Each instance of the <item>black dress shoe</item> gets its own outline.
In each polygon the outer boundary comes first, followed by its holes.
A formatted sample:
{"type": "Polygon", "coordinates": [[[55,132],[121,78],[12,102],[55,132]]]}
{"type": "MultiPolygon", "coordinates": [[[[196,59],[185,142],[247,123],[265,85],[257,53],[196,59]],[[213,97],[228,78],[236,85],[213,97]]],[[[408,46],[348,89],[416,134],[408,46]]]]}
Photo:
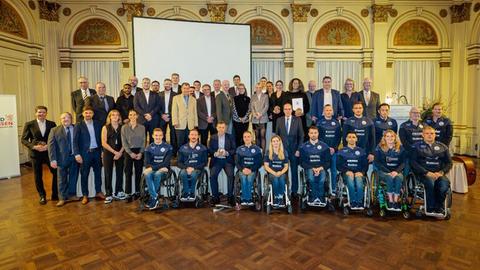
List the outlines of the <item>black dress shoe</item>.
{"type": "Polygon", "coordinates": [[[39,203],[42,205],[44,205],[48,202],[47,201],[45,196],[41,196],[40,199],[39,203]]]}
{"type": "Polygon", "coordinates": [[[59,199],[58,195],[56,196],[52,196],[51,199],[53,201],[58,201],[59,199]]]}

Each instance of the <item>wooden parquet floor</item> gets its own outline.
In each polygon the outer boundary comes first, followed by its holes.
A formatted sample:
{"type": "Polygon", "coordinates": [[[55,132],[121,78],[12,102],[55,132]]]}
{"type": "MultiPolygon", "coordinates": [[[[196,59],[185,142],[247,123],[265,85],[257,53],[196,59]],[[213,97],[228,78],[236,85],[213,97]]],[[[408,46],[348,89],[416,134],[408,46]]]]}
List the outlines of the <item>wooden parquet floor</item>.
{"type": "Polygon", "coordinates": [[[310,211],[306,213],[289,215],[283,212],[269,215],[246,210],[240,212],[232,211],[213,213],[211,208],[196,209],[190,208],[160,212],[138,212],[136,203],[113,202],[109,205],[92,201],[86,207],[77,202],[58,208],[50,200],[46,206],[39,206],[31,169],[22,168],[22,178],[0,181],[0,269],[379,269],[480,269],[480,184],[471,186],[468,195],[455,194],[451,221],[439,221],[431,219],[405,221],[401,216],[384,219],[366,217],[362,214],[354,214],[346,218],[339,212],[333,214],[325,211],[310,211]]]}

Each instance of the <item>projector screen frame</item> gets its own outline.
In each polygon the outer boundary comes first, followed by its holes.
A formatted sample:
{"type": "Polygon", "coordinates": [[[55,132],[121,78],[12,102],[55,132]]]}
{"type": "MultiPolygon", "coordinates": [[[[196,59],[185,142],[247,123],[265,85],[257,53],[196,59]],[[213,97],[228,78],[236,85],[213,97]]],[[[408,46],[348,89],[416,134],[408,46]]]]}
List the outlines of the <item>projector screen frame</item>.
{"type": "MultiPolygon", "coordinates": [[[[247,23],[241,23],[219,22],[214,22],[198,21],[192,20],[176,19],[162,18],[152,17],[132,16],[132,47],[133,69],[133,73],[136,77],[135,52],[135,36],[134,38],[135,33],[134,22],[135,18],[147,19],[158,20],[177,21],[184,22],[201,23],[210,24],[216,24],[239,25],[244,25],[249,27],[250,37],[250,44],[249,48],[250,52],[250,66],[249,64],[250,72],[250,85],[245,87],[250,88],[250,93],[247,93],[247,95],[253,93],[253,87],[254,83],[252,81],[253,76],[252,71],[252,52],[251,25],[247,23]]],[[[233,74],[231,78],[227,79],[233,83],[233,77],[237,74],[233,74]]],[[[221,80],[227,80],[224,78],[218,78],[221,80]]],[[[178,72],[180,75],[181,76],[181,72],[178,72]]],[[[161,77],[160,80],[164,80],[161,77]]]]}

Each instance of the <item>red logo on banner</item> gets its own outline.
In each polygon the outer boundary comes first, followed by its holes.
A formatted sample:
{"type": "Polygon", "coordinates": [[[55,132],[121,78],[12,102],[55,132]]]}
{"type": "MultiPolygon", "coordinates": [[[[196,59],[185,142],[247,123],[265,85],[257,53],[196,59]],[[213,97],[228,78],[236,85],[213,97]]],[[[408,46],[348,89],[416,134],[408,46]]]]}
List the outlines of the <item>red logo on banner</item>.
{"type": "Polygon", "coordinates": [[[0,128],[9,128],[14,127],[14,114],[7,114],[3,116],[0,116],[0,128]]]}

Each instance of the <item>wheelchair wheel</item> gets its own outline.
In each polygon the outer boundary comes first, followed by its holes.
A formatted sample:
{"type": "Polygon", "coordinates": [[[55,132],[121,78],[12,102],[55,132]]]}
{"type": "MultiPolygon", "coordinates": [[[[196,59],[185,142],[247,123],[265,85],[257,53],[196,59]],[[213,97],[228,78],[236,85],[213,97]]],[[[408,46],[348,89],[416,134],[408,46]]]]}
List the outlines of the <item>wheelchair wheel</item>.
{"type": "Polygon", "coordinates": [[[266,211],[267,215],[270,215],[271,213],[272,208],[271,205],[267,205],[266,207],[266,211]]]}
{"type": "Polygon", "coordinates": [[[288,214],[292,214],[293,212],[293,208],[291,204],[290,203],[287,207],[287,210],[288,214]]]}
{"type": "Polygon", "coordinates": [[[257,170],[253,185],[253,197],[255,204],[255,211],[261,211],[262,209],[262,204],[263,206],[262,199],[261,190],[258,188],[261,187],[261,177],[258,171],[257,170]]]}
{"type": "Polygon", "coordinates": [[[444,219],[446,220],[450,220],[451,216],[451,211],[448,207],[445,211],[446,211],[446,214],[444,219]]]}
{"type": "Polygon", "coordinates": [[[410,213],[407,209],[406,211],[403,211],[402,214],[405,220],[406,218],[407,220],[410,219],[410,213]]]}
{"type": "Polygon", "coordinates": [[[386,210],[384,208],[380,208],[379,213],[380,217],[382,217],[382,218],[386,217],[386,210]]]}
{"type": "Polygon", "coordinates": [[[367,208],[366,210],[366,214],[368,217],[372,217],[373,216],[373,212],[372,208],[367,208]]]}
{"type": "Polygon", "coordinates": [[[144,174],[142,174],[140,182],[140,188],[139,205],[139,209],[137,210],[141,211],[146,210],[146,205],[148,202],[150,198],[150,197],[146,183],[146,178],[144,174]]]}
{"type": "Polygon", "coordinates": [[[350,212],[349,208],[347,207],[343,207],[343,214],[344,216],[348,216],[350,212]]]}
{"type": "Polygon", "coordinates": [[[379,184],[379,178],[376,172],[374,170],[371,175],[370,184],[370,193],[371,201],[372,205],[376,203],[379,184]]]}
{"type": "Polygon", "coordinates": [[[335,212],[336,209],[335,208],[334,204],[333,204],[330,202],[328,202],[327,206],[327,210],[330,212],[335,212]]]}

